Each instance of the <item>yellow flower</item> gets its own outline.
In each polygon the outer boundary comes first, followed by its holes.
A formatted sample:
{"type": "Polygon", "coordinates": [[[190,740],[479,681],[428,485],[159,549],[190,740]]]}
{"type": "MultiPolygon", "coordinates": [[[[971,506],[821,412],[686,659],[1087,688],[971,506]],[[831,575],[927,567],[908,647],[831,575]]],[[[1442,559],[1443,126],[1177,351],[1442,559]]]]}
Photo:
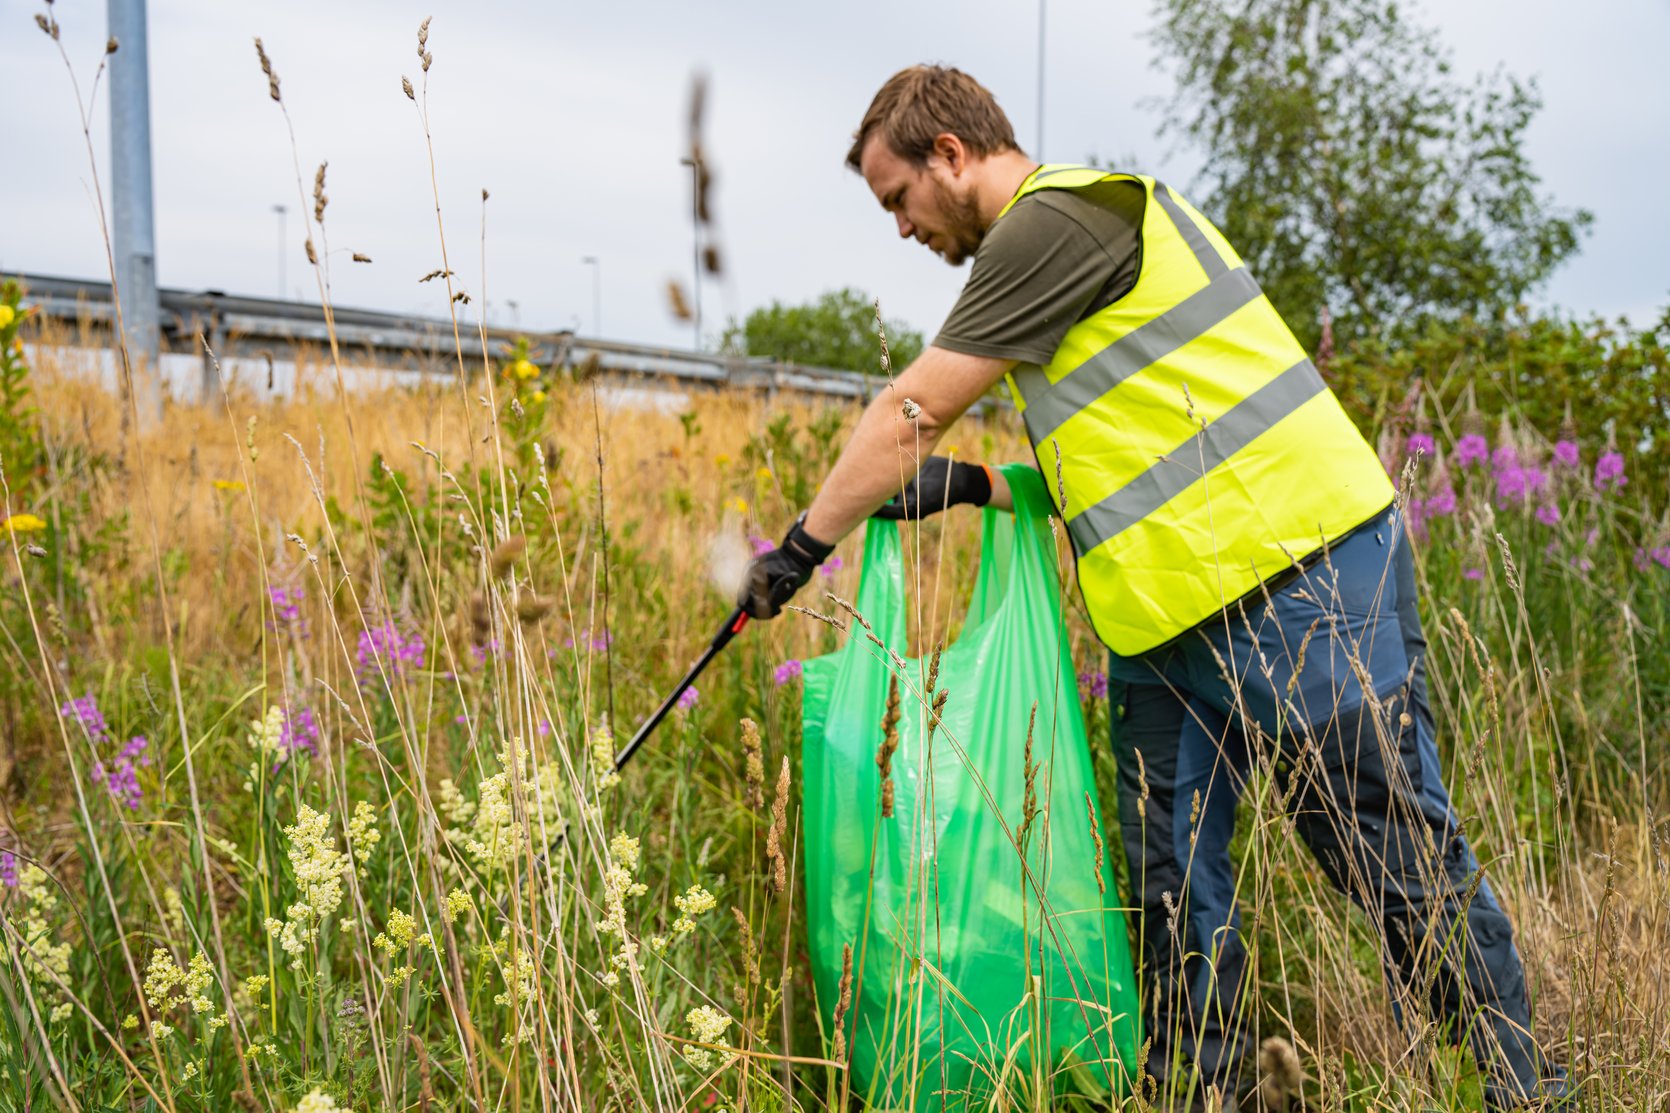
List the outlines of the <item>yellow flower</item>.
{"type": "Polygon", "coordinates": [[[521,358],[512,363],[507,370],[508,375],[520,381],[528,381],[538,376],[540,368],[525,358],[521,358]]]}
{"type": "Polygon", "coordinates": [[[223,491],[241,491],[245,489],[242,481],[231,480],[216,479],[212,481],[215,489],[223,491]]]}
{"type": "Polygon", "coordinates": [[[739,496],[729,499],[725,504],[726,508],[740,514],[746,514],[748,511],[748,505],[747,501],[739,496]]]}
{"type": "Polygon", "coordinates": [[[9,304],[0,303],[0,330],[9,327],[15,320],[17,315],[15,309],[9,304]]]}
{"type": "Polygon", "coordinates": [[[536,403],[543,402],[547,396],[543,390],[536,390],[530,396],[532,401],[536,403]]]}
{"type": "Polygon", "coordinates": [[[763,481],[769,481],[773,478],[773,474],[770,468],[762,466],[756,471],[756,479],[763,481]]]}
{"type": "Polygon", "coordinates": [[[960,451],[960,447],[955,445],[946,445],[941,451],[943,455],[950,456],[956,456],[960,451]]]}
{"type": "Polygon", "coordinates": [[[715,465],[720,468],[724,468],[730,464],[732,459],[730,455],[725,453],[720,453],[715,456],[715,465]]]}
{"type": "Polygon", "coordinates": [[[16,534],[36,532],[46,529],[47,524],[44,520],[33,514],[24,513],[12,515],[0,521],[0,533],[12,533],[16,534]]]}

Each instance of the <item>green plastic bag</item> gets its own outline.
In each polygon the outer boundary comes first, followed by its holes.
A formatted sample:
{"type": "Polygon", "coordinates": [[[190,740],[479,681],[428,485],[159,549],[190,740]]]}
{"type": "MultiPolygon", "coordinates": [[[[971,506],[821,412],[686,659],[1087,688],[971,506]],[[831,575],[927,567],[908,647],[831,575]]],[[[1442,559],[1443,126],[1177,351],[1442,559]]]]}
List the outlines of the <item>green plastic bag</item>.
{"type": "Polygon", "coordinates": [[[1140,1021],[1123,916],[1104,861],[1100,881],[1092,821],[1117,837],[1118,825],[1101,814],[1064,626],[1047,491],[1035,469],[1013,465],[1002,470],[1014,495],[1015,515],[985,510],[978,577],[963,634],[943,651],[937,686],[949,694],[928,749],[927,661],[900,659],[906,641],[904,573],[897,525],[869,522],[857,606],[880,645],[856,624],[842,650],[804,663],[803,761],[809,937],[824,1029],[832,1035],[846,944],[852,947],[852,999],[843,1022],[854,1092],[885,1108],[984,1109],[998,1092],[1027,1103],[1046,1094],[1128,1092],[1140,1041],[1140,1021]],[[899,742],[891,760],[893,816],[881,817],[882,782],[877,760],[890,680],[897,674],[900,694],[899,742]],[[1028,790],[1027,739],[1033,705],[1031,786],[1028,790]]]}

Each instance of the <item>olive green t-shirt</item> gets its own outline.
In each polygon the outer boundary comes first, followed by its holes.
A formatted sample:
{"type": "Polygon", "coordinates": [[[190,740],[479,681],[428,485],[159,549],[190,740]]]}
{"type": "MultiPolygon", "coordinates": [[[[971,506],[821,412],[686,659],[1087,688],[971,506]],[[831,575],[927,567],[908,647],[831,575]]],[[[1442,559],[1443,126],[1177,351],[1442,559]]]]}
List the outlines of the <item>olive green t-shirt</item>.
{"type": "Polygon", "coordinates": [[[1047,365],[1070,326],[1120,299],[1134,287],[1141,264],[1141,229],[1146,193],[1140,182],[1115,179],[1077,190],[1047,189],[1025,195],[991,225],[973,258],[970,276],[933,345],[963,354],[1047,365]]]}

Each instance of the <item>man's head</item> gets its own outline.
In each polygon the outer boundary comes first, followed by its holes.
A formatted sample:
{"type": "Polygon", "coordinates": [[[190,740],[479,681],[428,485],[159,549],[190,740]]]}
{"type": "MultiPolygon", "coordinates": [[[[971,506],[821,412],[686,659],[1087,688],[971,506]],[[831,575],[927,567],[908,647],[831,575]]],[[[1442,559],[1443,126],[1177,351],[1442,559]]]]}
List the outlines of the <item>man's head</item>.
{"type": "Polygon", "coordinates": [[[997,213],[1032,166],[1016,145],[1012,126],[990,92],[969,76],[953,68],[922,65],[899,71],[882,86],[866,113],[847,156],[847,165],[862,175],[884,209],[894,215],[900,235],[917,239],[956,266],[973,254],[997,213]]]}

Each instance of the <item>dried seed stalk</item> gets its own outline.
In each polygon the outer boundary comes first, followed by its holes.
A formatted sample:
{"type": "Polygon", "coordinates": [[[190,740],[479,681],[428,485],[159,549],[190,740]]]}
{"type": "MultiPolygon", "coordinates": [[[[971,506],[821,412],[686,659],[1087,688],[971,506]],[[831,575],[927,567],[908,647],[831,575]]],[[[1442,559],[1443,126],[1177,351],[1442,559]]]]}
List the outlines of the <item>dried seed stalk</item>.
{"type": "Polygon", "coordinates": [[[1024,750],[1024,784],[1022,821],[1018,833],[1018,841],[1023,851],[1038,811],[1036,792],[1036,776],[1038,768],[1034,761],[1034,744],[1037,704],[1035,700],[1030,712],[1024,750]]]}
{"type": "Polygon", "coordinates": [[[1106,883],[1103,876],[1104,856],[1104,844],[1090,791],[1086,790],[1084,794],[1094,849],[1094,862],[1099,893],[1106,894],[1106,883]]]}
{"type": "Polygon", "coordinates": [[[255,37],[254,42],[263,74],[267,77],[269,86],[269,93],[272,100],[281,103],[280,80],[265,50],[261,38],[255,37]]]}
{"type": "Polygon", "coordinates": [[[935,732],[939,726],[942,718],[943,710],[947,701],[949,693],[949,689],[942,689],[935,693],[931,707],[927,730],[927,741],[931,744],[935,732]]]}
{"type": "Polygon", "coordinates": [[[881,786],[881,817],[891,818],[894,811],[894,786],[891,776],[891,768],[893,756],[899,745],[898,725],[901,713],[899,687],[896,675],[891,674],[886,707],[882,723],[883,738],[876,755],[876,763],[880,772],[881,786]]]}
{"type": "Polygon", "coordinates": [[[740,720],[741,732],[741,741],[744,758],[745,799],[750,809],[758,811],[764,808],[764,794],[763,790],[764,776],[761,734],[757,723],[748,717],[740,720]]]}
{"type": "Polygon", "coordinates": [[[786,891],[788,884],[786,860],[783,847],[786,836],[786,816],[790,787],[790,771],[788,758],[785,754],[782,761],[771,811],[772,818],[768,833],[766,849],[770,870],[767,884],[770,891],[779,894],[786,891]]]}
{"type": "Polygon", "coordinates": [[[526,535],[517,534],[506,538],[495,547],[490,558],[490,569],[493,578],[502,578],[511,571],[526,549],[526,535]]]}
{"type": "Polygon", "coordinates": [[[833,1022],[834,1035],[833,1039],[832,1058],[838,1062],[845,1061],[847,1047],[844,1028],[847,1015],[851,1002],[853,975],[852,965],[852,948],[850,944],[844,944],[842,974],[839,984],[838,997],[834,1013],[833,1022]]]}

